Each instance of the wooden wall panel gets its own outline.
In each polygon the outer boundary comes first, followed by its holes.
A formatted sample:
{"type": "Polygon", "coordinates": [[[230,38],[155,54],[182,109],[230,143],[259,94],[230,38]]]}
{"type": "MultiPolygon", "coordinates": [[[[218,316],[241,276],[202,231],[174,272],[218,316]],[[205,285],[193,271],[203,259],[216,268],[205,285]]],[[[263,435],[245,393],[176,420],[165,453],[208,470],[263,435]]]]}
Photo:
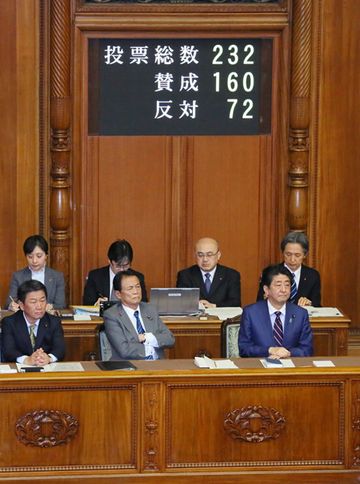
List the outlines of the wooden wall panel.
{"type": "Polygon", "coordinates": [[[25,238],[39,229],[39,209],[38,200],[39,194],[38,123],[39,110],[38,81],[39,71],[38,48],[39,22],[39,0],[1,0],[0,29],[1,34],[0,49],[1,68],[0,79],[0,99],[1,111],[0,140],[0,169],[2,188],[2,195],[0,203],[0,241],[2,253],[7,255],[0,260],[0,305],[5,302],[12,272],[24,266],[24,257],[22,251],[22,245],[25,238]]]}
{"type": "MultiPolygon", "coordinates": [[[[258,280],[265,254],[262,254],[262,239],[267,236],[261,231],[262,225],[268,214],[263,212],[261,202],[263,198],[271,200],[271,186],[264,181],[271,178],[271,165],[263,138],[258,136],[250,137],[197,137],[194,141],[194,157],[192,177],[193,177],[193,188],[191,196],[192,216],[189,220],[192,224],[190,232],[194,241],[203,236],[211,236],[219,241],[222,254],[221,262],[240,271],[242,278],[242,304],[253,303],[256,297],[258,280]],[[266,167],[261,167],[262,162],[266,167]]],[[[192,264],[194,260],[193,242],[188,247],[189,258],[187,263],[192,264]]]]}
{"type": "MultiPolygon", "coordinates": [[[[285,65],[288,58],[288,31],[284,15],[283,23],[269,34],[274,40],[272,135],[266,136],[228,136],[121,137],[117,136],[91,137],[87,136],[87,39],[96,35],[91,29],[99,30],[99,25],[91,18],[87,27],[79,16],[74,42],[75,56],[74,85],[77,96],[74,106],[74,160],[82,160],[73,164],[73,186],[74,206],[79,207],[74,219],[74,258],[80,262],[72,267],[72,302],[79,302],[88,270],[108,263],[106,255],[109,244],[115,239],[124,237],[132,243],[135,255],[133,267],[145,274],[148,288],[175,285],[177,271],[194,263],[194,241],[207,234],[220,240],[224,263],[241,271],[243,303],[247,304],[255,301],[259,274],[265,263],[277,256],[273,254],[273,239],[279,228],[278,218],[285,220],[285,204],[284,200],[286,163],[284,154],[286,115],[278,116],[285,110],[288,90],[279,88],[280,83],[285,84],[288,77],[285,65]],[[276,180],[276,190],[272,189],[271,180],[276,180]]],[[[111,31],[120,32],[124,27],[120,18],[111,25],[111,31]]],[[[166,33],[166,22],[156,27],[166,33]]],[[[239,35],[247,30],[238,26],[239,35]]],[[[206,29],[213,31],[209,24],[206,29]]]]}
{"type": "Polygon", "coordinates": [[[134,254],[133,268],[145,273],[148,287],[168,284],[165,279],[166,267],[169,263],[169,231],[171,216],[171,176],[170,143],[167,137],[103,137],[96,140],[89,139],[90,147],[97,146],[97,150],[92,151],[86,171],[91,177],[92,182],[86,184],[86,193],[85,208],[86,216],[84,262],[84,278],[90,269],[107,264],[107,251],[110,243],[119,238],[125,238],[133,244],[134,254]]]}
{"type": "Polygon", "coordinates": [[[360,213],[359,199],[360,191],[360,138],[359,134],[360,118],[360,98],[358,94],[360,83],[360,2],[348,0],[322,0],[316,6],[319,16],[319,79],[318,148],[313,161],[318,167],[316,210],[315,216],[316,236],[315,242],[317,258],[316,265],[321,272],[323,285],[323,304],[341,307],[351,317],[353,326],[360,326],[360,293],[359,289],[360,263],[359,229],[360,213]]]}

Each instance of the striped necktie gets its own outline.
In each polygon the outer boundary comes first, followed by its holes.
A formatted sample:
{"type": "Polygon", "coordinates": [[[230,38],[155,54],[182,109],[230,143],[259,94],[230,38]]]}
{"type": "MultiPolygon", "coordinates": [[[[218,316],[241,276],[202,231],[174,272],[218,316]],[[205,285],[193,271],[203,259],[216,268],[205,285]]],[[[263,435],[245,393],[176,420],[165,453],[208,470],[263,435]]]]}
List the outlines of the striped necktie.
{"type": "MultiPolygon", "coordinates": [[[[136,310],[135,312],[134,310],[134,315],[136,322],[136,326],[138,334],[144,334],[145,332],[145,330],[141,323],[138,310],[136,310]]],[[[149,355],[144,357],[147,360],[152,360],[154,359],[152,355],[149,355]]]]}
{"type": "Polygon", "coordinates": [[[290,294],[290,298],[289,300],[290,302],[294,302],[297,295],[297,288],[295,278],[295,274],[293,273],[292,272],[291,290],[290,294]]]}
{"type": "Polygon", "coordinates": [[[134,310],[134,315],[136,322],[136,327],[138,334],[144,334],[145,332],[145,331],[140,320],[139,313],[139,312],[137,309],[135,312],[134,310]]]}
{"type": "Polygon", "coordinates": [[[276,316],[274,324],[273,333],[274,339],[276,343],[276,346],[282,347],[283,345],[283,329],[281,320],[280,315],[281,317],[281,312],[276,310],[275,314],[276,316]]]}

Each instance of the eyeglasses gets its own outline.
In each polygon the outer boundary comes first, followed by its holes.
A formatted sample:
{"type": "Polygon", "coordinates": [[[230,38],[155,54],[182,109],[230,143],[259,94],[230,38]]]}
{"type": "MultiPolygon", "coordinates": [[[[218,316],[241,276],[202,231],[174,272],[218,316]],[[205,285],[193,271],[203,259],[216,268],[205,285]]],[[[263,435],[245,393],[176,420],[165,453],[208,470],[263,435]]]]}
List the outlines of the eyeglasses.
{"type": "Polygon", "coordinates": [[[201,252],[197,252],[196,255],[197,257],[202,259],[206,257],[206,258],[210,258],[214,257],[218,254],[219,250],[214,253],[215,252],[207,252],[205,253],[201,252]]]}

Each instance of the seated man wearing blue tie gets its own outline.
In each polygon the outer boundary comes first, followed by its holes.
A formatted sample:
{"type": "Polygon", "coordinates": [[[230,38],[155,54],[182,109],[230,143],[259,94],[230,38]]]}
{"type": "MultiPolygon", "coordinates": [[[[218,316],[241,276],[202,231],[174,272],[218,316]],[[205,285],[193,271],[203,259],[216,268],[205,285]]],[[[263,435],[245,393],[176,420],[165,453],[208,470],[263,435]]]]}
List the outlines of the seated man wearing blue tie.
{"type": "Polygon", "coordinates": [[[269,357],[273,359],[277,359],[290,357],[309,356],[313,355],[313,337],[308,315],[306,310],[288,301],[291,289],[291,273],[280,264],[270,266],[263,270],[261,285],[265,293],[266,299],[245,307],[242,314],[239,335],[239,352],[241,357],[269,357]]]}
{"type": "Polygon", "coordinates": [[[52,316],[46,312],[47,300],[47,290],[44,284],[34,279],[25,281],[18,287],[17,296],[20,309],[14,314],[3,319],[2,324],[2,360],[8,362],[14,362],[37,366],[42,366],[55,362],[64,358],[65,350],[64,334],[60,318],[52,316]]]}
{"type": "Polygon", "coordinates": [[[175,341],[173,334],[161,320],[154,306],[148,303],[141,302],[142,295],[141,286],[139,278],[130,271],[123,271],[116,274],[113,281],[113,287],[119,302],[104,312],[104,319],[105,331],[111,347],[112,355],[111,360],[132,359],[158,359],[164,357],[164,348],[173,346],[175,341]]]}
{"type": "Polygon", "coordinates": [[[218,264],[221,254],[218,243],[215,239],[206,237],[198,240],[195,246],[195,256],[197,264],[178,272],[176,286],[186,288],[200,288],[200,301],[205,308],[220,307],[241,307],[240,273],[234,269],[218,264]]]}
{"type": "MultiPolygon", "coordinates": [[[[320,275],[318,271],[303,264],[304,261],[309,251],[309,242],[307,236],[301,232],[289,232],[283,239],[281,243],[281,249],[283,254],[284,262],[281,264],[288,269],[293,277],[292,282],[290,298],[289,300],[300,306],[312,306],[317,307],[321,306],[321,292],[320,275]]],[[[257,300],[264,300],[264,292],[260,283],[257,300]]]]}

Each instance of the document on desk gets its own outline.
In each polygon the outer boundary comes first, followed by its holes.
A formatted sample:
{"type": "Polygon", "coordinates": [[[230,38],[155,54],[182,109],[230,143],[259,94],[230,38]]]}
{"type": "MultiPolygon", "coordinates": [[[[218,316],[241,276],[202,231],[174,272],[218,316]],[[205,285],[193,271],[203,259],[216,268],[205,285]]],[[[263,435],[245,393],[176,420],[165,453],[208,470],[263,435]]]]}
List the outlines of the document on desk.
{"type": "Polygon", "coordinates": [[[226,307],[224,308],[211,308],[205,309],[205,313],[211,316],[216,316],[221,320],[223,321],[229,318],[233,318],[242,314],[242,308],[240,307],[226,307]]]}
{"type": "Polygon", "coordinates": [[[28,365],[24,364],[16,363],[18,373],[19,372],[76,372],[84,371],[82,364],[78,362],[56,362],[50,364],[39,367],[32,365],[28,365]]]}
{"type": "Polygon", "coordinates": [[[93,306],[75,305],[70,306],[73,310],[75,315],[84,315],[95,316],[99,316],[99,306],[93,306]]]}
{"type": "Polygon", "coordinates": [[[265,368],[294,368],[295,366],[294,362],[290,359],[277,359],[263,358],[265,359],[260,359],[260,361],[265,368]]]}
{"type": "Polygon", "coordinates": [[[201,357],[194,357],[194,364],[199,367],[201,368],[218,369],[238,369],[238,366],[232,361],[228,359],[218,360],[214,360],[205,356],[201,357]]]}
{"type": "Polygon", "coordinates": [[[84,371],[84,369],[81,363],[77,362],[55,362],[44,366],[44,371],[47,372],[80,372],[84,371]]]}
{"type": "Polygon", "coordinates": [[[14,369],[9,366],[11,365],[3,364],[1,365],[0,366],[0,373],[2,374],[13,373],[17,373],[17,369],[14,369]]]}
{"type": "Polygon", "coordinates": [[[314,360],[313,363],[314,366],[317,367],[335,367],[335,364],[330,360],[314,360]]]}
{"type": "Polygon", "coordinates": [[[315,318],[318,317],[324,317],[322,318],[331,317],[340,317],[344,315],[339,310],[339,309],[335,307],[320,307],[304,306],[304,310],[305,309],[308,311],[309,317],[315,318]]]}

